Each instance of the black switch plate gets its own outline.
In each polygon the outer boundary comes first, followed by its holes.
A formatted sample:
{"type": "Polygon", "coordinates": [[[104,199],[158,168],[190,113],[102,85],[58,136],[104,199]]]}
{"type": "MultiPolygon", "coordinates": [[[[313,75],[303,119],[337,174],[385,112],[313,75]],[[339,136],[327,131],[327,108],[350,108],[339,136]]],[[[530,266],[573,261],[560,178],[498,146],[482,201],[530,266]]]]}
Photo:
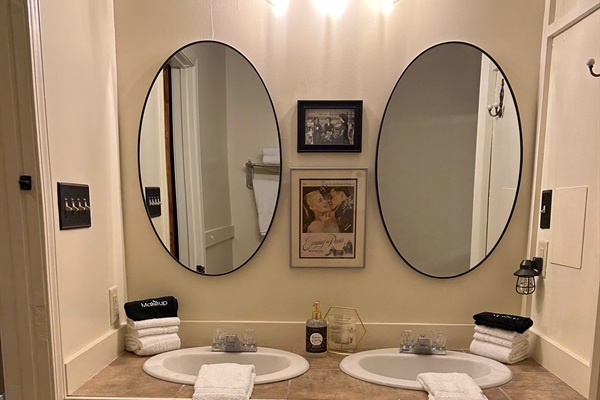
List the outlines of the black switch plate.
{"type": "Polygon", "coordinates": [[[552,198],[552,190],[543,190],[541,199],[540,222],[540,229],[549,229],[551,220],[552,198]]]}
{"type": "Polygon", "coordinates": [[[91,227],[91,205],[89,187],[88,185],[80,184],[64,183],[58,182],[58,200],[59,222],[60,230],[83,228],[91,227]]]}
{"type": "Polygon", "coordinates": [[[161,200],[160,187],[145,187],[145,200],[148,213],[151,218],[161,216],[161,200]]]}

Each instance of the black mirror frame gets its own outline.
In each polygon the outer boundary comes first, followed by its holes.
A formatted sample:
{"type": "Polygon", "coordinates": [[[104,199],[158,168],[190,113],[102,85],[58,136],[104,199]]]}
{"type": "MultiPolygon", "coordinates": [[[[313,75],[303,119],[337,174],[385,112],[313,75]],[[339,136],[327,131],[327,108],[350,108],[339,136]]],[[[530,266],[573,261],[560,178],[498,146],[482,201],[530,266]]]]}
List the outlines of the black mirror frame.
{"type": "Polygon", "coordinates": [[[223,45],[234,51],[246,60],[255,72],[265,90],[271,106],[277,130],[279,151],[281,155],[281,133],[277,116],[271,95],[262,77],[259,73],[257,69],[244,54],[232,46],[223,42],[212,40],[199,40],[187,44],[174,51],[159,68],[150,85],[142,107],[140,121],[138,129],[138,147],[137,151],[138,159],[138,179],[140,187],[141,200],[148,216],[148,220],[158,240],[164,249],[171,257],[175,261],[182,267],[191,272],[197,275],[211,277],[227,275],[238,270],[247,264],[256,254],[260,249],[269,233],[276,215],[281,192],[282,174],[282,162],[280,162],[279,171],[279,187],[272,219],[265,235],[256,249],[243,263],[230,271],[219,274],[206,274],[192,269],[182,263],[174,256],[161,239],[151,219],[149,210],[145,200],[145,195],[141,172],[141,144],[142,124],[146,107],[150,94],[152,88],[163,69],[175,55],[186,48],[197,44],[206,43],[210,43],[223,45]]]}
{"type": "Polygon", "coordinates": [[[521,118],[517,100],[515,93],[505,73],[495,59],[488,53],[479,47],[470,43],[458,41],[448,41],[436,44],[424,50],[415,57],[403,71],[393,88],[388,98],[382,118],[378,135],[375,164],[375,176],[376,194],[379,213],[387,235],[390,242],[396,252],[405,263],[412,269],[420,274],[431,278],[440,279],[449,279],[462,276],[474,270],[484,263],[496,249],[502,240],[512,219],[515,210],[519,195],[522,177],[523,163],[523,136],[521,118]],[[518,178],[515,196],[512,206],[505,225],[495,244],[482,260],[475,265],[464,272],[455,275],[445,276],[437,276],[425,273],[412,264],[403,256],[393,240],[385,221],[381,205],[379,185],[379,157],[381,136],[383,125],[392,97],[405,73],[420,56],[429,51],[440,46],[448,44],[458,44],[470,46],[480,51],[494,63],[503,76],[506,83],[513,96],[519,129],[519,141],[520,145],[519,168],[518,178]]]}

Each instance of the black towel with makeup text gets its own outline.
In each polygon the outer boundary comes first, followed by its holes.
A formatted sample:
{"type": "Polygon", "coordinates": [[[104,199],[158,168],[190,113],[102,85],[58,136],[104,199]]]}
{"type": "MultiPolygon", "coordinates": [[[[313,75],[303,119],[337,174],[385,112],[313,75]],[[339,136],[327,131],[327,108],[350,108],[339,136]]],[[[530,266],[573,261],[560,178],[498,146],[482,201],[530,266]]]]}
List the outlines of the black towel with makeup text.
{"type": "Polygon", "coordinates": [[[178,302],[176,298],[172,296],[166,296],[164,297],[133,301],[125,303],[124,306],[125,312],[128,318],[134,321],[138,321],[157,318],[177,317],[178,309],[178,302]]]}
{"type": "Polygon", "coordinates": [[[523,333],[533,325],[533,322],[530,318],[526,317],[504,314],[488,312],[481,312],[473,316],[476,325],[484,325],[489,327],[502,329],[519,333],[523,333]]]}

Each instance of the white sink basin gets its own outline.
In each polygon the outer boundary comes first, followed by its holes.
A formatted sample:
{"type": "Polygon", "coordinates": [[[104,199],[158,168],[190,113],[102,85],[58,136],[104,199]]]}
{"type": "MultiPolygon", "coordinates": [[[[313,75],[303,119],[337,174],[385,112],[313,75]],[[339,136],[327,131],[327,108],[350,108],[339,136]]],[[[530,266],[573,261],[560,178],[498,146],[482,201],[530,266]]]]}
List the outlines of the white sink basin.
{"type": "Polygon", "coordinates": [[[399,348],[392,348],[360,352],[346,357],[340,364],[340,369],[347,374],[360,380],[392,387],[417,390],[424,390],[420,383],[416,380],[417,374],[425,372],[436,372],[443,373],[452,372],[465,373],[472,377],[482,389],[499,386],[510,381],[512,377],[510,369],[499,362],[486,358],[466,353],[448,351],[446,355],[420,355],[404,353],[399,353],[399,348]]]}
{"type": "Polygon", "coordinates": [[[164,353],[149,358],[143,365],[143,370],[148,374],[159,379],[193,386],[202,364],[235,363],[245,365],[254,364],[256,373],[255,384],[261,384],[287,380],[298,376],[306,372],[309,367],[308,361],[299,355],[284,351],[270,348],[259,347],[257,352],[232,353],[212,352],[210,346],[176,350],[164,353]]]}

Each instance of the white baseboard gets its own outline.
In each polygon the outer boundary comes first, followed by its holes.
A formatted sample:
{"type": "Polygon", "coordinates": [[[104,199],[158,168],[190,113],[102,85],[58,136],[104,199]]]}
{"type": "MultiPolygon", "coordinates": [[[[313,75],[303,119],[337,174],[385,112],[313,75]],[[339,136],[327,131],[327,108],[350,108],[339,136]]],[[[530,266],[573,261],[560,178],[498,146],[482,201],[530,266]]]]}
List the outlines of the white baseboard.
{"type": "Polygon", "coordinates": [[[532,328],[530,331],[531,357],[545,368],[585,397],[588,398],[590,389],[591,369],[590,362],[575,354],[555,341],[532,328]]]}
{"type": "MultiPolygon", "coordinates": [[[[251,328],[255,330],[256,339],[259,346],[287,346],[300,347],[305,345],[305,323],[293,321],[182,321],[179,333],[183,347],[205,346],[212,344],[212,336],[215,329],[219,328],[231,333],[237,333],[240,337],[245,329],[251,328]]],[[[366,323],[365,327],[367,332],[360,344],[360,348],[366,349],[371,348],[399,347],[401,332],[406,329],[412,329],[415,335],[422,333],[430,335],[435,332],[444,332],[447,339],[447,348],[452,349],[468,349],[473,335],[473,324],[411,324],[389,323],[366,323]]],[[[359,329],[355,338],[359,339],[360,331],[359,329]]]]}
{"type": "Polygon", "coordinates": [[[125,325],[119,328],[112,330],[73,355],[65,359],[65,370],[67,389],[67,394],[71,394],[115,359],[124,352],[124,338],[126,330],[125,325]]]}

